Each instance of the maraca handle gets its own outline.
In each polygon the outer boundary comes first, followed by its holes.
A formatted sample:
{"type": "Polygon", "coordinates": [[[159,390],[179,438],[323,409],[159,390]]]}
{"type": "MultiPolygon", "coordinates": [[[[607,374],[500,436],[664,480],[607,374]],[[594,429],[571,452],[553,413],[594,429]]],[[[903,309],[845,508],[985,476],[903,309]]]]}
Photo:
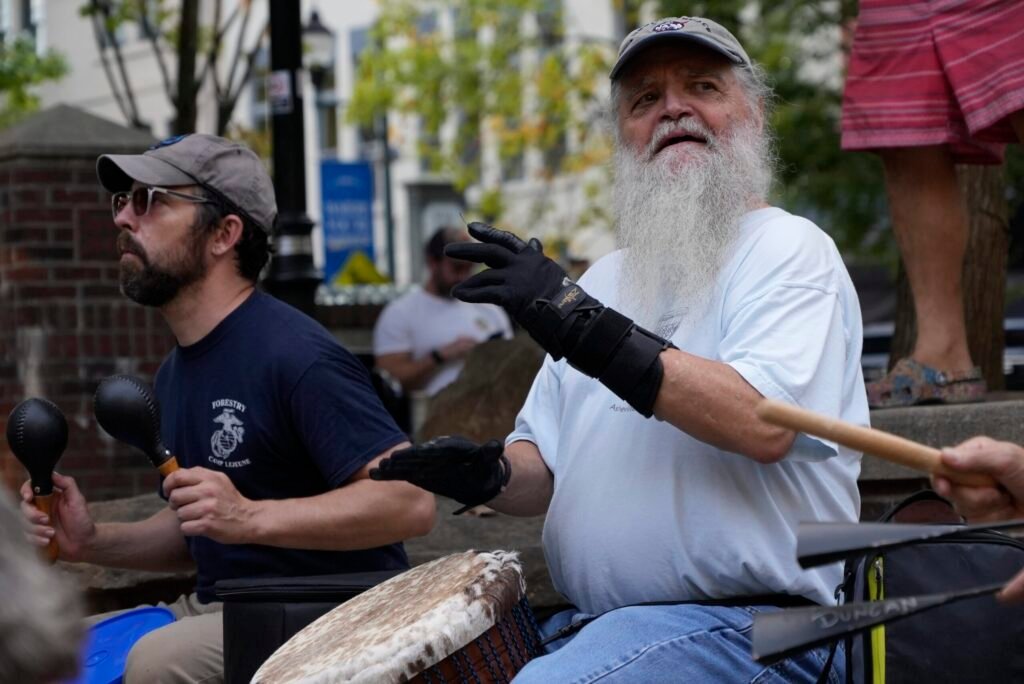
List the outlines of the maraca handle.
{"type": "Polygon", "coordinates": [[[169,458],[159,465],[157,467],[160,474],[165,477],[171,473],[179,469],[179,466],[175,457],[171,455],[169,458]]]}
{"type": "MultiPolygon", "coordinates": [[[[34,505],[41,511],[46,514],[52,523],[53,521],[51,513],[53,494],[36,495],[33,500],[34,505]]],[[[55,537],[49,541],[45,551],[45,555],[48,561],[52,564],[57,560],[59,549],[55,537]]]]}

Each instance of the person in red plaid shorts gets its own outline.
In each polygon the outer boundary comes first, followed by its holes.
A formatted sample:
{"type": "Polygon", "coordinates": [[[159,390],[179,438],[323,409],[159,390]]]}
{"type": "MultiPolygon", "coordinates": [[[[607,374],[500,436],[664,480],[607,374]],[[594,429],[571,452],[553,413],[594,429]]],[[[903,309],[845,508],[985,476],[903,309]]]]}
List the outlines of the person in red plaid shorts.
{"type": "Polygon", "coordinates": [[[981,400],[987,387],[979,369],[974,366],[968,350],[960,280],[969,227],[965,201],[956,184],[954,163],[1001,164],[1006,142],[1024,141],[1024,1],[1006,0],[861,0],[843,101],[842,149],[876,151],[883,161],[892,222],[910,284],[917,314],[918,336],[911,357],[899,360],[885,378],[867,385],[871,407],[904,406],[930,401],[959,402],[981,400]]]}

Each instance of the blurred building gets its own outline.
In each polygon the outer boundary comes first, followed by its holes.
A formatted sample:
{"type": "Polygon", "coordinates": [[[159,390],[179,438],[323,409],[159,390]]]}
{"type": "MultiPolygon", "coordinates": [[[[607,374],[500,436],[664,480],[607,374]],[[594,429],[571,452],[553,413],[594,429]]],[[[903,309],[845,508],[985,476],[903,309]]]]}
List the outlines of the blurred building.
{"type": "MultiPolygon", "coordinates": [[[[350,101],[360,58],[366,48],[380,8],[375,0],[300,1],[308,42],[327,40],[327,53],[308,66],[304,79],[308,213],[317,223],[313,242],[319,266],[323,267],[324,217],[345,229],[359,221],[370,224],[363,241],[372,245],[372,266],[385,275],[393,268],[394,283],[400,287],[421,279],[423,267],[420,244],[440,225],[459,221],[460,212],[479,189],[471,185],[461,194],[443,174],[431,173],[418,152],[419,123],[414,116],[388,115],[385,130],[354,126],[346,123],[346,103],[350,101]],[[328,170],[340,185],[356,183],[360,164],[365,162],[375,193],[322,198],[320,178],[323,161],[345,163],[328,170]]],[[[0,0],[0,36],[33,35],[39,49],[53,48],[65,56],[70,72],[62,80],[39,87],[43,108],[66,103],[115,122],[126,124],[125,99],[131,97],[140,122],[158,139],[168,134],[174,117],[165,82],[174,79],[177,58],[169,48],[163,51],[163,66],[153,53],[153,27],[160,2],[143,2],[150,11],[122,25],[108,37],[81,8],[104,4],[97,0],[0,0]],[[127,73],[132,88],[112,93],[109,74],[120,80],[120,73],[127,73]]],[[[513,224],[530,227],[530,232],[569,243],[562,226],[580,226],[580,216],[594,199],[585,195],[579,177],[542,173],[552,160],[536,150],[526,150],[513,164],[501,169],[492,141],[481,135],[482,176],[500,176],[513,224]],[[516,208],[529,206],[539,196],[547,210],[515,217],[516,208]]],[[[584,43],[605,45],[611,55],[627,28],[613,0],[548,0],[549,9],[561,10],[563,28],[556,36],[569,47],[584,43]]],[[[267,2],[226,0],[222,3],[199,2],[200,25],[211,24],[216,5],[221,5],[221,22],[235,11],[251,6],[250,19],[243,23],[238,15],[220,40],[222,55],[219,77],[222,84],[228,80],[232,52],[241,39],[244,72],[244,52],[257,43],[267,23],[267,2]]],[[[269,54],[265,40],[255,55],[251,73],[232,115],[232,133],[268,131],[274,84],[268,84],[269,54]]],[[[458,19],[446,4],[425,0],[419,21],[444,35],[453,35],[458,19]]],[[[211,79],[206,79],[197,101],[197,131],[217,132],[217,99],[211,79]]],[[[372,269],[358,259],[349,265],[357,281],[373,282],[372,269]]],[[[526,29],[543,33],[545,17],[523,17],[526,29]]],[[[451,122],[446,134],[458,135],[458,122],[451,122]]],[[[201,51],[208,49],[210,36],[200,36],[201,51]]],[[[606,89],[605,79],[596,87],[606,89]]]]}

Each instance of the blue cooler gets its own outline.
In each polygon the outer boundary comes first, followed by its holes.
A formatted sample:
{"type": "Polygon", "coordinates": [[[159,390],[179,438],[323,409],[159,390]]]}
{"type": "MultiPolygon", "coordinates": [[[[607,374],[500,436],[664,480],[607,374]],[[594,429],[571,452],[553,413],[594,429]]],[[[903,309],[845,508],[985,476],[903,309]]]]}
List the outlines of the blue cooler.
{"type": "Polygon", "coordinates": [[[135,643],[143,636],[149,632],[174,622],[176,617],[169,609],[157,607],[146,607],[128,611],[94,624],[87,633],[82,661],[82,670],[80,676],[67,684],[121,684],[128,654],[135,643]]]}

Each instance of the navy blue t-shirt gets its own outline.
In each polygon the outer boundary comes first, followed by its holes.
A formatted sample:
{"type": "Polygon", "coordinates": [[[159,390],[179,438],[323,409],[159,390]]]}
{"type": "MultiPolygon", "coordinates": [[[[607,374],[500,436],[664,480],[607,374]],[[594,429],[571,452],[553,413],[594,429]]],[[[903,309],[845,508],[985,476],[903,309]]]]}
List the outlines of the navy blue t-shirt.
{"type": "MultiPolygon", "coordinates": [[[[374,457],[406,439],[384,408],[371,385],[366,368],[315,321],[283,303],[257,290],[202,340],[187,347],[177,347],[164,361],[156,376],[155,389],[161,406],[162,438],[183,468],[198,466],[226,473],[243,496],[254,500],[310,497],[337,488],[374,457]]],[[[217,580],[246,577],[297,576],[407,568],[409,563],[401,544],[356,551],[299,550],[257,545],[226,545],[201,536],[185,538],[197,566],[197,591],[201,602],[214,601],[213,586],[217,580]]]]}

